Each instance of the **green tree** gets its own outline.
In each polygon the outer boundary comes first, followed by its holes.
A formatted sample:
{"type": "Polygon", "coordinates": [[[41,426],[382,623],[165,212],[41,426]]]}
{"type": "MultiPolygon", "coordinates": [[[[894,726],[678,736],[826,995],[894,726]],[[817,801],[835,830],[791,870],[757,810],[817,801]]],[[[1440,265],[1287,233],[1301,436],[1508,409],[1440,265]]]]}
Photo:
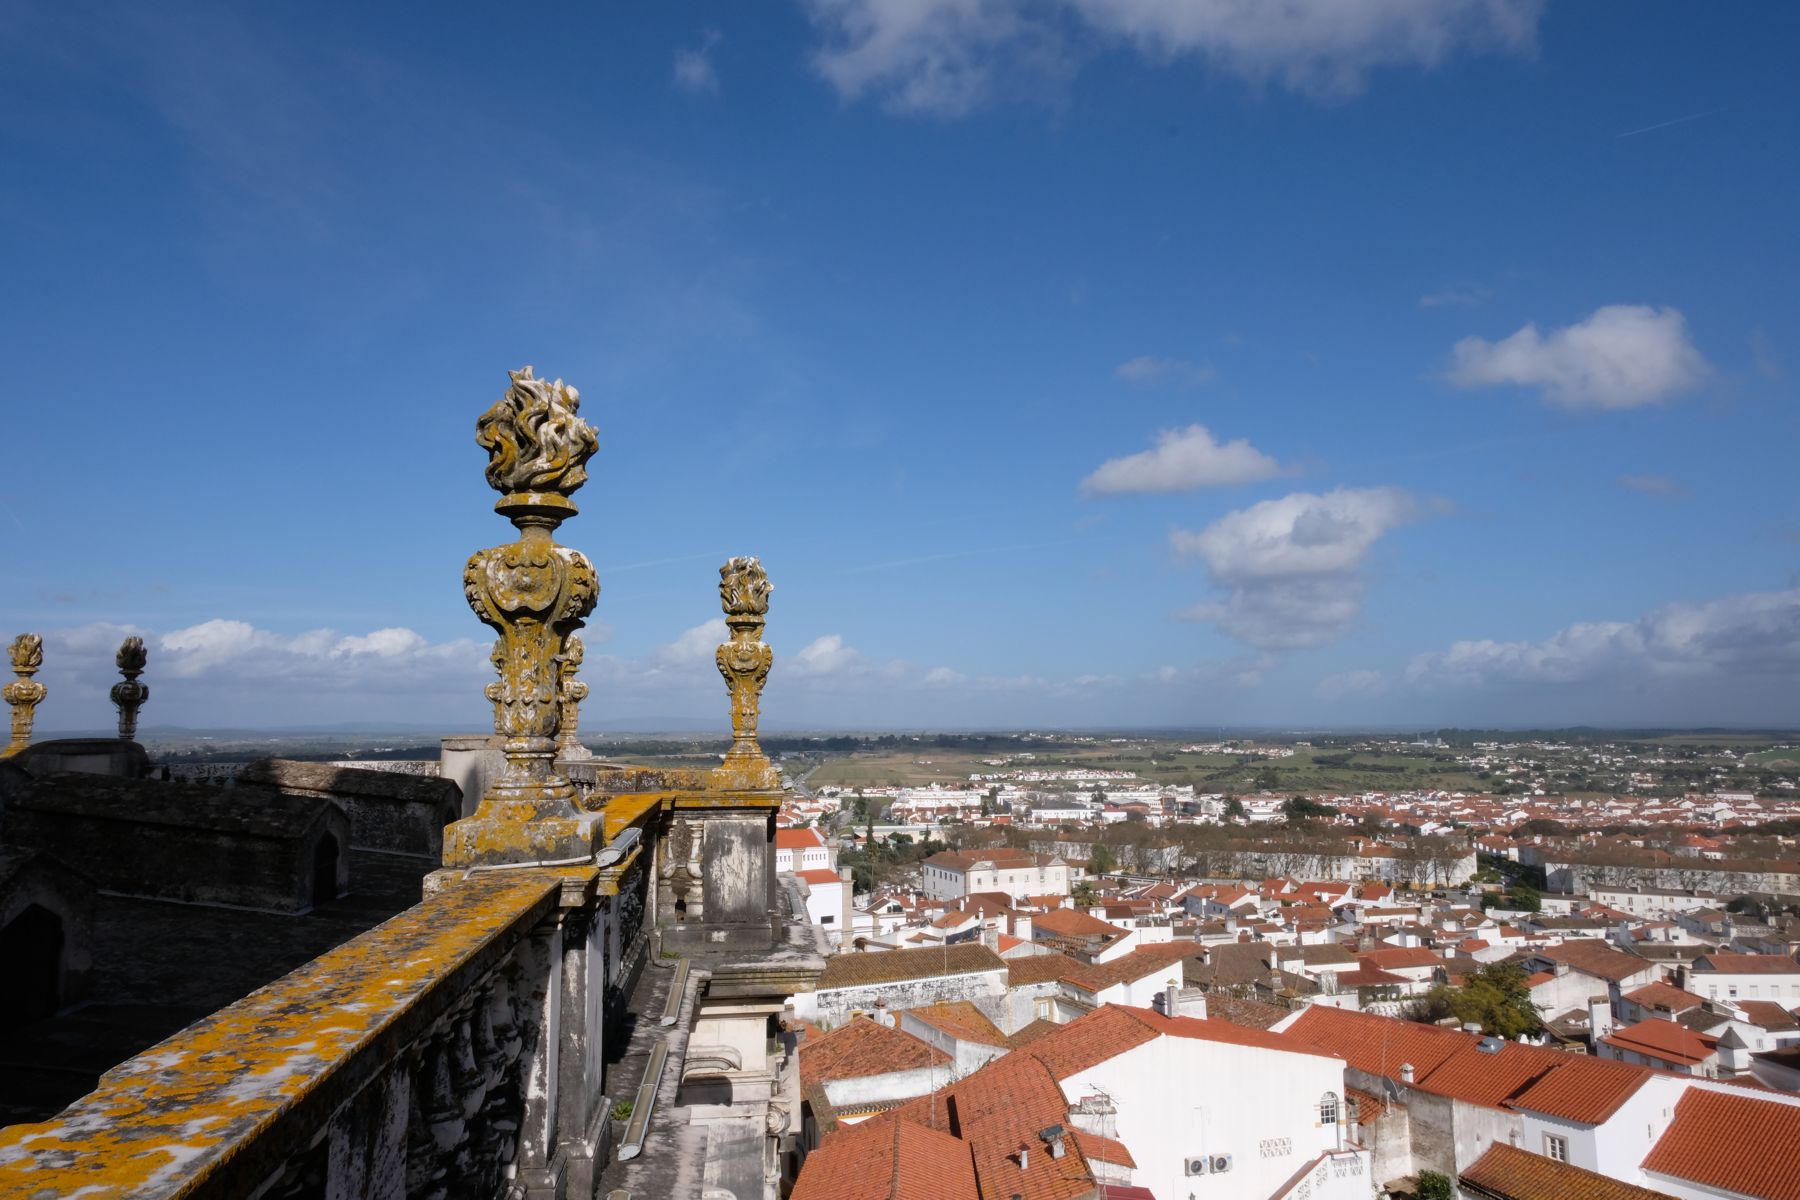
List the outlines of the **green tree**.
{"type": "Polygon", "coordinates": [[[1515,910],[1532,913],[1542,912],[1541,894],[1534,888],[1524,884],[1519,884],[1511,890],[1509,907],[1515,910]]]}
{"type": "Polygon", "coordinates": [[[1280,781],[1280,775],[1276,768],[1272,766],[1261,768],[1252,779],[1253,786],[1263,791],[1272,791],[1279,787],[1280,781]]]}
{"type": "Polygon", "coordinates": [[[1109,873],[1117,868],[1117,860],[1110,848],[1101,843],[1095,843],[1091,846],[1089,865],[1090,873],[1097,876],[1109,873]]]}
{"type": "Polygon", "coordinates": [[[1332,806],[1320,803],[1307,797],[1297,795],[1282,804],[1283,819],[1290,825],[1302,825],[1316,819],[1335,817],[1339,810],[1332,806]]]}
{"type": "Polygon", "coordinates": [[[1072,891],[1072,898],[1078,907],[1087,907],[1099,902],[1098,894],[1090,881],[1084,879],[1076,883],[1072,891]]]}
{"type": "Polygon", "coordinates": [[[1449,1178],[1444,1174],[1428,1170],[1419,1172],[1417,1186],[1414,1194],[1415,1200],[1455,1200],[1455,1195],[1449,1178]]]}
{"type": "Polygon", "coordinates": [[[1541,1016],[1532,1001],[1525,971],[1518,964],[1502,962],[1479,967],[1460,989],[1442,985],[1429,992],[1419,1016],[1429,1020],[1450,1016],[1461,1022],[1478,1024],[1485,1034],[1511,1039],[1537,1034],[1543,1027],[1541,1016]]]}
{"type": "Polygon", "coordinates": [[[1241,799],[1234,795],[1226,798],[1224,809],[1224,815],[1226,819],[1235,821],[1247,819],[1247,814],[1241,799]]]}

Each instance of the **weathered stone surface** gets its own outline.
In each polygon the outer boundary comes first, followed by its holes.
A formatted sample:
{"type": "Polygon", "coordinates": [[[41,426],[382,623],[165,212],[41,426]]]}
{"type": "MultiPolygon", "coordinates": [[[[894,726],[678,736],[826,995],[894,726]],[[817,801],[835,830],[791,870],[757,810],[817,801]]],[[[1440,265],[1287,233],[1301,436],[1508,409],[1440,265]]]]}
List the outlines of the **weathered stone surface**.
{"type": "Polygon", "coordinates": [[[0,930],[9,929],[19,920],[50,922],[55,935],[35,948],[37,961],[1,963],[8,976],[0,1006],[10,1022],[36,1019],[85,997],[92,964],[96,894],[90,880],[51,855],[19,847],[0,847],[0,930]]]}
{"type": "Polygon", "coordinates": [[[457,783],[440,778],[343,767],[330,764],[270,758],[252,762],[236,776],[240,785],[269,787],[287,794],[320,797],[336,801],[345,811],[350,821],[350,845],[356,848],[415,855],[436,861],[441,857],[443,828],[461,815],[462,797],[457,783]]]}
{"type": "Polygon", "coordinates": [[[130,636],[122,644],[114,660],[124,679],[110,689],[110,696],[118,711],[118,731],[120,739],[128,741],[135,739],[139,711],[150,695],[148,686],[138,681],[147,664],[147,652],[141,637],[130,636]]]}
{"type": "Polygon", "coordinates": [[[757,557],[730,558],[721,568],[720,596],[731,640],[718,646],[714,659],[730,694],[733,743],[722,763],[714,772],[714,787],[735,790],[779,789],[780,775],[757,741],[761,693],[773,664],[773,651],[761,639],[773,587],[757,557]]]}
{"type": "Polygon", "coordinates": [[[306,910],[321,898],[314,895],[315,869],[322,847],[333,864],[337,892],[348,886],[349,823],[341,808],[324,798],[291,796],[263,788],[219,789],[196,785],[63,773],[43,778],[9,804],[0,826],[5,844],[42,849],[79,864],[100,888],[136,895],[294,911],[306,910]]]}
{"type": "Polygon", "coordinates": [[[15,755],[30,742],[36,707],[46,696],[46,687],[32,678],[42,666],[42,640],[40,634],[26,633],[15,638],[9,646],[10,667],[19,678],[0,689],[0,695],[11,708],[11,741],[5,749],[0,751],[0,757],[15,755]]]}
{"type": "Polygon", "coordinates": [[[445,736],[440,741],[439,777],[456,783],[462,792],[462,809],[460,815],[466,817],[474,814],[490,782],[498,779],[505,769],[504,738],[495,733],[445,736]]]}
{"type": "Polygon", "coordinates": [[[509,872],[470,879],[195,1025],[108,1073],[94,1093],[49,1121],[0,1129],[0,1193],[23,1196],[81,1195],[96,1200],[162,1197],[235,1197],[308,1191],[307,1172],[319,1172],[310,1194],[365,1195],[347,1188],[406,1172],[407,1194],[445,1197],[498,1194],[500,1173],[518,1147],[521,1060],[543,1041],[544,997],[520,977],[519,961],[541,921],[554,910],[559,883],[536,872],[509,872]],[[397,1103],[408,1096],[408,1117],[399,1119],[397,1103]],[[381,1129],[420,1137],[380,1138],[381,1129]]]}
{"type": "Polygon", "coordinates": [[[476,615],[499,634],[491,659],[500,678],[485,690],[494,707],[496,733],[505,737],[506,767],[500,779],[490,782],[473,817],[457,822],[446,834],[444,862],[456,866],[572,860],[595,852],[595,820],[574,803],[574,788],[553,771],[562,702],[560,669],[570,636],[594,608],[599,589],[594,570],[584,555],[554,542],[556,526],[577,511],[569,496],[586,480],[585,463],[598,446],[594,431],[579,416],[579,392],[560,381],[538,380],[528,367],[510,374],[511,387],[477,422],[477,442],[489,452],[488,482],[503,494],[495,508],[521,531],[518,542],[481,551],[470,557],[463,574],[465,595],[476,615]]]}
{"type": "Polygon", "coordinates": [[[64,772],[104,775],[125,779],[148,778],[153,769],[147,753],[138,743],[114,738],[68,738],[35,741],[8,759],[8,763],[37,778],[64,772]]]}

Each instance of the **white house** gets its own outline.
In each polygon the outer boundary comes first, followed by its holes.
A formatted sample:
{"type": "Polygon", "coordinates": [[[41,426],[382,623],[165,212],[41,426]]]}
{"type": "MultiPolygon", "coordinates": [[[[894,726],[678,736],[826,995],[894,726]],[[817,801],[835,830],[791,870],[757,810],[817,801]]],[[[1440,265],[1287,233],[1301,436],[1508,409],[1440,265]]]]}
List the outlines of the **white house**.
{"type": "Polygon", "coordinates": [[[816,830],[809,828],[777,828],[775,836],[775,869],[777,873],[811,870],[836,870],[836,854],[816,830]]]}
{"type": "Polygon", "coordinates": [[[1698,995],[1715,1000],[1773,1000],[1790,1010],[1800,1005],[1800,962],[1783,956],[1715,952],[1699,955],[1687,971],[1686,989],[1698,995]]]}
{"type": "Polygon", "coordinates": [[[1026,896],[1070,895],[1072,883],[1070,868],[1061,858],[1051,855],[1035,855],[1023,850],[997,848],[983,851],[944,851],[925,859],[921,866],[921,882],[926,895],[934,899],[949,900],[980,892],[1004,893],[1015,902],[1026,896]]]}

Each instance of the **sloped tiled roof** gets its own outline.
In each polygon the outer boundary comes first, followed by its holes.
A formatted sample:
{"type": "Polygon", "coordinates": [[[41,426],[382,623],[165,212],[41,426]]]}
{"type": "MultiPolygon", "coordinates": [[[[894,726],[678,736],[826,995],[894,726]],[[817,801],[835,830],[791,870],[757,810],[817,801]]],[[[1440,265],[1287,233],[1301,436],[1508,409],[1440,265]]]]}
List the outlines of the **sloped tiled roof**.
{"type": "Polygon", "coordinates": [[[1652,1074],[1648,1068],[1580,1054],[1565,1053],[1560,1056],[1564,1061],[1512,1099],[1511,1106],[1578,1123],[1599,1124],[1607,1120],[1652,1074]]]}
{"type": "Polygon", "coordinates": [[[960,1040],[991,1046],[1008,1046],[1008,1038],[971,1002],[964,1000],[939,1003],[907,1010],[906,1016],[923,1022],[960,1040]]]}
{"type": "Polygon", "coordinates": [[[1500,1200],[1673,1200],[1668,1194],[1641,1187],[1501,1143],[1496,1143],[1462,1174],[1459,1181],[1467,1192],[1500,1200]]]}
{"type": "Polygon", "coordinates": [[[1127,932],[1119,927],[1074,909],[1056,909],[1046,913],[1035,915],[1032,920],[1032,929],[1034,936],[1049,934],[1065,937],[1109,937],[1127,932]]]}
{"type": "Polygon", "coordinates": [[[859,1017],[822,1036],[805,1038],[799,1045],[799,1071],[803,1085],[841,1079],[856,1078],[949,1063],[951,1057],[911,1034],[878,1023],[865,1017],[859,1017]]]}
{"type": "Polygon", "coordinates": [[[1533,951],[1534,955],[1556,962],[1568,964],[1571,969],[1613,982],[1618,982],[1654,966],[1649,961],[1614,949],[1601,939],[1570,939],[1556,945],[1541,947],[1533,951]]]}
{"type": "Polygon", "coordinates": [[[1005,970],[1007,964],[985,946],[976,943],[941,947],[840,954],[829,956],[817,987],[823,990],[994,970],[1005,970]]]}
{"type": "Polygon", "coordinates": [[[1800,1200],[1800,1106],[1691,1086],[1677,1103],[1671,1124],[1642,1163],[1644,1170],[1763,1200],[1800,1200]]]}
{"type": "Polygon", "coordinates": [[[1781,955],[1770,955],[1735,953],[1707,953],[1696,958],[1692,970],[1697,973],[1756,974],[1789,974],[1800,975],[1800,962],[1781,955]]]}
{"type": "Polygon", "coordinates": [[[1714,1053],[1717,1039],[1698,1033],[1679,1022],[1653,1018],[1616,1030],[1601,1040],[1608,1045],[1677,1064],[1689,1065],[1703,1061],[1714,1053]]]}
{"type": "Polygon", "coordinates": [[[873,1120],[832,1133],[808,1156],[791,1200],[981,1200],[969,1145],[948,1133],[905,1120],[873,1120]]]}

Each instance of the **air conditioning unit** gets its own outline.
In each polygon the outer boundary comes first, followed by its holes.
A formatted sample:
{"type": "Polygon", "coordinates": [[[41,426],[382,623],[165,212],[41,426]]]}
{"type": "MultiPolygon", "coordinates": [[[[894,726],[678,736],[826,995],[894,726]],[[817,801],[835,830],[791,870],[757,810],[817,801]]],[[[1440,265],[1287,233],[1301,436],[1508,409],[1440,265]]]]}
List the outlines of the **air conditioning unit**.
{"type": "Polygon", "coordinates": [[[1187,1176],[1195,1176],[1204,1175],[1207,1170],[1208,1158],[1203,1157],[1192,1157],[1184,1159],[1184,1171],[1187,1176]]]}
{"type": "Polygon", "coordinates": [[[1209,1164],[1211,1172],[1215,1174],[1224,1173],[1230,1171],[1232,1166],[1232,1156],[1228,1154],[1211,1156],[1209,1164]]]}

